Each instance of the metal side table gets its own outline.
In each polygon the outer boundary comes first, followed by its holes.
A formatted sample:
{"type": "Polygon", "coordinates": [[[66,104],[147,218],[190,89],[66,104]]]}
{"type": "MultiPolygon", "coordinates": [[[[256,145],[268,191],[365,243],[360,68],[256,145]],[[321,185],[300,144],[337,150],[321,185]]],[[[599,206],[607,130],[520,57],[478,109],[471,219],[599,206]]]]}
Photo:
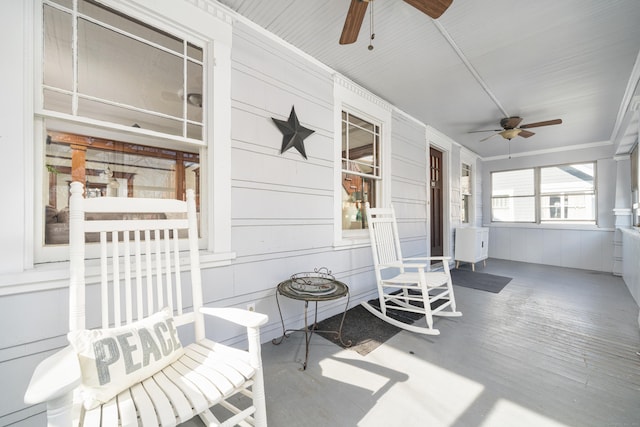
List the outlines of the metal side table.
{"type": "Polygon", "coordinates": [[[317,269],[312,273],[300,273],[292,275],[291,278],[278,284],[276,291],[276,300],[282,325],[283,333],[281,337],[273,339],[271,343],[278,345],[293,332],[305,332],[305,358],[302,370],[306,370],[309,353],[309,344],[314,332],[335,334],[337,339],[343,346],[347,347],[351,345],[351,341],[345,343],[342,338],[342,329],[349,303],[349,287],[342,282],[336,280],[326,268],[317,269]],[[317,310],[318,302],[335,300],[346,296],[347,300],[338,331],[336,330],[322,331],[317,329],[317,310]],[[279,300],[279,295],[292,299],[304,301],[304,329],[286,329],[279,300]],[[313,324],[309,326],[308,317],[308,308],[309,302],[315,302],[313,324]]]}

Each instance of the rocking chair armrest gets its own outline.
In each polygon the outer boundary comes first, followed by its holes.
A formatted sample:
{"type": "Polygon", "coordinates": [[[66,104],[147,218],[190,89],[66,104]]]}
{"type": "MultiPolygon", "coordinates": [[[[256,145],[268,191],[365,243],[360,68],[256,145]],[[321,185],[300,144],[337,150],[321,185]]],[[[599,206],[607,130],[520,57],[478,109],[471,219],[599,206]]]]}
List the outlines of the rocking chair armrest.
{"type": "MultiPolygon", "coordinates": [[[[380,263],[379,267],[384,268],[398,268],[396,269],[405,268],[413,268],[418,269],[422,268],[422,269],[426,268],[428,264],[426,263],[415,263],[399,262],[395,262],[397,263],[381,264],[380,263]]],[[[402,260],[406,262],[407,259],[402,260]]]]}
{"type": "Polygon", "coordinates": [[[77,355],[71,346],[68,346],[48,357],[39,363],[34,372],[24,396],[24,402],[27,404],[36,404],[55,399],[71,392],[80,385],[82,380],[80,366],[77,355]]]}
{"type": "Polygon", "coordinates": [[[420,257],[408,258],[404,258],[403,261],[447,261],[451,260],[451,256],[435,256],[431,257],[420,257]]]}
{"type": "Polygon", "coordinates": [[[231,308],[229,307],[221,308],[201,307],[200,312],[204,314],[213,316],[247,327],[256,328],[265,324],[268,320],[268,316],[264,314],[237,308],[231,308]]]}

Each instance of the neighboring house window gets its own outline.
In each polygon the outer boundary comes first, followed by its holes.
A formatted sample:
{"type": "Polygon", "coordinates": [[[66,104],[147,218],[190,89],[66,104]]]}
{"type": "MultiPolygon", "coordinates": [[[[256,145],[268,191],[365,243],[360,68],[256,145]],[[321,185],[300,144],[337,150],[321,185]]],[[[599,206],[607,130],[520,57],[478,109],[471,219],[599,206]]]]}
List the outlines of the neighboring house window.
{"type": "MultiPolygon", "coordinates": [[[[203,77],[206,73],[202,41],[187,40],[118,12],[94,1],[80,0],[76,2],[44,0],[42,8],[42,69],[38,104],[36,108],[36,135],[42,135],[42,166],[41,240],[45,247],[68,243],[68,187],[72,180],[85,183],[87,197],[140,197],[184,199],[187,187],[196,190],[199,210],[201,166],[200,158],[206,153],[206,137],[203,108],[206,104],[203,93],[203,77]]],[[[40,257],[40,261],[62,259],[59,255],[40,257]]]]}
{"type": "Polygon", "coordinates": [[[540,168],[540,221],[545,222],[571,221],[576,222],[595,222],[596,208],[594,163],[563,165],[540,168]]]}
{"type": "Polygon", "coordinates": [[[364,208],[366,201],[372,206],[376,206],[376,193],[378,182],[381,178],[380,171],[380,126],[363,119],[346,111],[342,111],[342,224],[343,230],[350,230],[367,228],[366,219],[364,208]]]}
{"type": "Polygon", "coordinates": [[[460,184],[461,192],[461,223],[469,223],[471,211],[470,212],[471,204],[472,189],[471,176],[472,176],[471,165],[462,163],[461,168],[461,180],[460,184]]]}
{"type": "Polygon", "coordinates": [[[491,173],[492,203],[492,222],[530,222],[547,223],[556,222],[595,223],[596,214],[595,162],[588,163],[552,166],[491,173]]]}

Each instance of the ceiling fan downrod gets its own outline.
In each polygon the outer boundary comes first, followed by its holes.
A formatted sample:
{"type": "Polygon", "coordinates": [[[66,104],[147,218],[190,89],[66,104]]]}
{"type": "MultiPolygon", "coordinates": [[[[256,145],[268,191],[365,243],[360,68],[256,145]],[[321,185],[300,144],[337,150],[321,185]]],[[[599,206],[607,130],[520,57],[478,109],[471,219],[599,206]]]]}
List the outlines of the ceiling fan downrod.
{"type": "Polygon", "coordinates": [[[370,16],[370,42],[368,46],[368,50],[370,50],[370,51],[374,49],[373,43],[374,37],[375,39],[374,26],[374,10],[373,12],[374,7],[374,3],[375,2],[371,1],[370,16]]]}

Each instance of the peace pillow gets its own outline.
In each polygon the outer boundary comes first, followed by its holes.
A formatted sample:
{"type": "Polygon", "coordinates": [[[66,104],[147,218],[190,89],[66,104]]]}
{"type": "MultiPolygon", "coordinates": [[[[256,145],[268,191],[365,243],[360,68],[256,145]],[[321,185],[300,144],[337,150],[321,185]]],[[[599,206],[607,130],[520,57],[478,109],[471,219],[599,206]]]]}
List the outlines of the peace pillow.
{"type": "Polygon", "coordinates": [[[115,328],[72,331],[68,333],[68,340],[77,353],[82,374],[82,394],[85,408],[89,410],[107,402],[122,391],[149,377],[175,361],[183,355],[184,351],[179,339],[170,310],[166,308],[144,319],[125,326],[115,328]]]}

